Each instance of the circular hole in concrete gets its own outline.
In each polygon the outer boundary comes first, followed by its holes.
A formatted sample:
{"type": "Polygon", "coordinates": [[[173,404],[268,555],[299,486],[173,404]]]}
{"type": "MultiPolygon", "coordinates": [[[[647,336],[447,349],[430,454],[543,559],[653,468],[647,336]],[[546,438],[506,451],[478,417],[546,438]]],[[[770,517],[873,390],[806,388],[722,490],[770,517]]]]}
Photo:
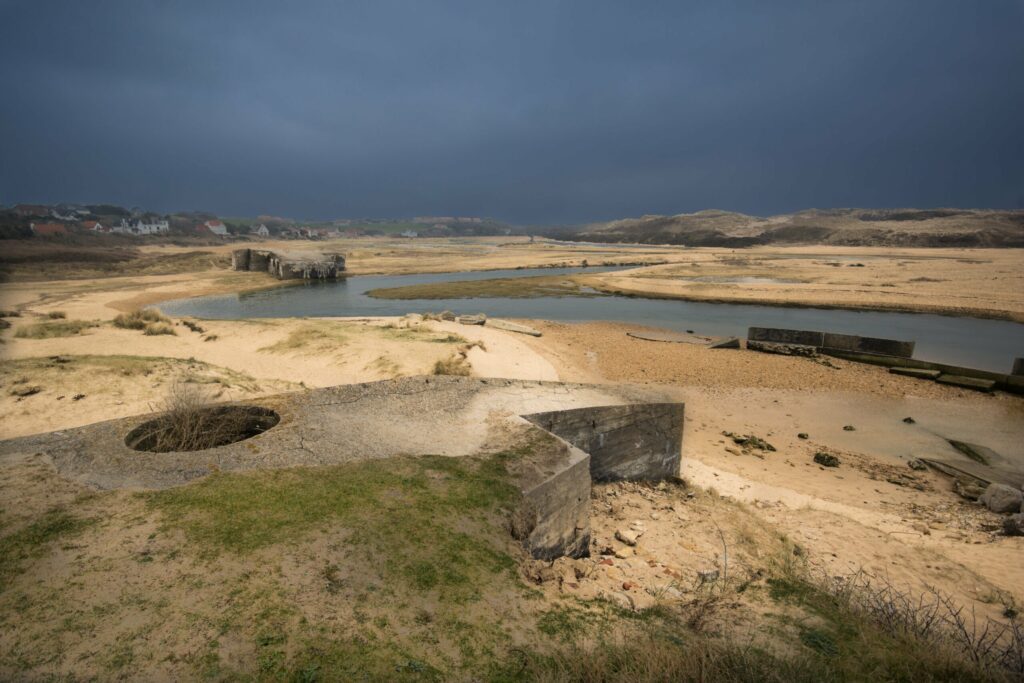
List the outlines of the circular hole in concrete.
{"type": "Polygon", "coordinates": [[[218,406],[202,408],[184,413],[169,413],[143,423],[128,433],[124,443],[133,450],[154,452],[197,451],[226,445],[254,437],[270,429],[279,423],[281,417],[273,410],[257,406],[218,406]]]}

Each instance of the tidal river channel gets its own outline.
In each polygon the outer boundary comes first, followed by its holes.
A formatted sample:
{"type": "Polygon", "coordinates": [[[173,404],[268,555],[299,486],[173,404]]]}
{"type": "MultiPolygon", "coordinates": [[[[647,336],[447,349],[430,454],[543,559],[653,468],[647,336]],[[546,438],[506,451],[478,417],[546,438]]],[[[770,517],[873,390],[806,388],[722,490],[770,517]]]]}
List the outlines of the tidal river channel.
{"type": "Polygon", "coordinates": [[[160,305],[170,315],[217,319],[292,317],[397,316],[412,312],[451,310],[456,313],[485,313],[490,317],[540,319],[567,322],[612,321],[720,336],[745,336],[749,326],[777,327],[817,330],[916,341],[915,358],[1005,373],[1010,371],[1014,358],[1024,355],[1024,325],[1012,322],[923,314],[693,302],[613,296],[582,296],[408,300],[376,299],[366,295],[369,290],[429,283],[606,271],[617,268],[546,268],[389,276],[355,276],[333,282],[313,282],[247,293],[182,299],[160,305]]]}

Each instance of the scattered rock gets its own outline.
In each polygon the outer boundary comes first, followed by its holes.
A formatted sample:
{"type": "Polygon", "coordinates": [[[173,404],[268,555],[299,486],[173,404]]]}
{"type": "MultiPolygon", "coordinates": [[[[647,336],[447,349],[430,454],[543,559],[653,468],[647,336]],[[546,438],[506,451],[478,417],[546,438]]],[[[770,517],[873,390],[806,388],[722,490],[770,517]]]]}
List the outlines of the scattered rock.
{"type": "Polygon", "coordinates": [[[614,566],[614,562],[610,558],[604,557],[599,562],[600,565],[609,566],[614,566]]]}
{"type": "Polygon", "coordinates": [[[629,546],[636,546],[639,538],[642,534],[642,531],[639,531],[627,529],[620,529],[615,532],[615,538],[629,546]]]}
{"type": "Polygon", "coordinates": [[[19,386],[12,388],[9,392],[10,395],[18,397],[27,397],[38,393],[42,391],[42,387],[35,385],[28,385],[26,386],[19,386]]]}
{"type": "Polygon", "coordinates": [[[997,513],[1016,513],[1020,511],[1024,496],[1021,491],[1012,487],[997,483],[991,483],[984,491],[981,495],[978,500],[986,506],[990,510],[997,513]]]}
{"type": "Polygon", "coordinates": [[[1017,513],[1005,518],[1003,522],[1003,531],[1008,536],[1024,536],[1024,513],[1017,513]]]}
{"type": "Polygon", "coordinates": [[[80,394],[75,394],[72,398],[73,401],[78,401],[85,398],[86,396],[85,394],[79,393],[80,394]]]}
{"type": "Polygon", "coordinates": [[[624,560],[629,558],[631,554],[626,548],[619,548],[614,551],[614,555],[616,558],[624,560]]]}
{"type": "Polygon", "coordinates": [[[814,462],[824,467],[834,468],[840,466],[840,460],[834,455],[823,452],[817,452],[813,458],[814,462]]]}
{"type": "Polygon", "coordinates": [[[629,581],[625,581],[627,582],[623,582],[622,586],[623,590],[629,591],[636,587],[636,584],[633,583],[629,581]]]}
{"type": "Polygon", "coordinates": [[[851,431],[856,431],[856,428],[852,425],[845,425],[843,428],[844,431],[853,432],[851,431]]]}
{"type": "Polygon", "coordinates": [[[917,471],[922,471],[927,470],[927,465],[920,459],[915,458],[908,461],[907,464],[910,469],[917,471]]]}
{"type": "Polygon", "coordinates": [[[907,424],[915,424],[916,422],[913,418],[908,416],[908,417],[903,418],[903,422],[907,424]]]}
{"type": "Polygon", "coordinates": [[[452,311],[445,310],[439,314],[440,319],[444,321],[456,321],[456,316],[452,311]]]}
{"type": "Polygon", "coordinates": [[[806,433],[798,433],[797,437],[802,440],[806,440],[809,439],[809,435],[806,433]]]}
{"type": "Polygon", "coordinates": [[[968,500],[975,501],[981,496],[985,489],[984,485],[976,480],[957,478],[953,484],[953,491],[962,497],[968,500]]]}
{"type": "Polygon", "coordinates": [[[746,449],[753,449],[769,451],[776,451],[775,447],[766,441],[754,435],[744,435],[736,434],[726,431],[722,431],[723,435],[732,439],[734,443],[742,446],[746,449]]]}

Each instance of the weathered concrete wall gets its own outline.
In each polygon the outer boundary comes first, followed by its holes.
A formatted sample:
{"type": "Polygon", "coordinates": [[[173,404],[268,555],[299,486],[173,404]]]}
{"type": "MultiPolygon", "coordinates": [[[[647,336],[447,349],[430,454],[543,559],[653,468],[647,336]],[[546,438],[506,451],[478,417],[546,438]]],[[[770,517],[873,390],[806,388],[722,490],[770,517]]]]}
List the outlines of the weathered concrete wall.
{"type": "Polygon", "coordinates": [[[250,259],[251,249],[239,249],[232,252],[232,268],[236,271],[246,271],[250,270],[250,259]]]}
{"type": "Polygon", "coordinates": [[[1016,358],[1014,361],[1012,370],[1011,375],[1024,376],[1024,358],[1016,358]]]}
{"type": "Polygon", "coordinates": [[[678,476],[680,461],[684,407],[682,403],[653,403],[649,404],[604,406],[523,415],[525,419],[550,432],[590,455],[590,474],[595,481],[627,480],[655,480],[678,476]]]}
{"type": "Polygon", "coordinates": [[[904,341],[830,333],[824,333],[823,348],[865,353],[870,353],[911,358],[915,347],[915,341],[904,341]]]}
{"type": "Polygon", "coordinates": [[[589,455],[559,440],[552,439],[550,443],[524,462],[514,463],[511,467],[517,474],[523,495],[520,505],[512,520],[512,533],[536,559],[551,560],[561,556],[584,557],[589,554],[590,533],[589,514],[591,483],[589,455]]]}
{"type": "Polygon", "coordinates": [[[750,327],[747,332],[749,341],[810,346],[820,349],[833,349],[850,352],[879,354],[909,358],[913,355],[915,342],[876,338],[825,332],[772,328],[750,327]]]}
{"type": "Polygon", "coordinates": [[[335,279],[345,270],[345,257],[341,254],[327,254],[318,259],[291,259],[266,250],[240,249],[232,253],[233,270],[246,271],[267,272],[279,279],[335,279]]]}
{"type": "Polygon", "coordinates": [[[748,340],[787,344],[794,344],[817,347],[824,346],[824,334],[816,331],[795,330],[778,328],[749,327],[748,332],[748,340]]]}

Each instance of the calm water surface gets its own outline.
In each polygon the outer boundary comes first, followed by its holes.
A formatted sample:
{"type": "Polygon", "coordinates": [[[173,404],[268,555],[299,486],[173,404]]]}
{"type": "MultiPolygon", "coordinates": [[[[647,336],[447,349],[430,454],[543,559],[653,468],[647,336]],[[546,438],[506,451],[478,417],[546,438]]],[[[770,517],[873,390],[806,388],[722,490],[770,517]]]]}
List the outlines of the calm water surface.
{"type": "Polygon", "coordinates": [[[1024,325],[1011,322],[917,314],[706,303],[610,296],[592,297],[489,298],[438,300],[386,300],[367,297],[367,290],[426,283],[606,271],[622,268],[555,268],[388,276],[357,276],[335,282],[317,282],[249,293],[184,299],[160,305],[170,315],[218,319],[277,317],[389,316],[417,312],[449,310],[460,314],[482,312],[493,317],[545,319],[567,322],[605,320],[681,330],[692,330],[701,334],[745,337],[748,326],[808,329],[916,341],[915,358],[1008,373],[1015,357],[1024,356],[1024,325]]]}

